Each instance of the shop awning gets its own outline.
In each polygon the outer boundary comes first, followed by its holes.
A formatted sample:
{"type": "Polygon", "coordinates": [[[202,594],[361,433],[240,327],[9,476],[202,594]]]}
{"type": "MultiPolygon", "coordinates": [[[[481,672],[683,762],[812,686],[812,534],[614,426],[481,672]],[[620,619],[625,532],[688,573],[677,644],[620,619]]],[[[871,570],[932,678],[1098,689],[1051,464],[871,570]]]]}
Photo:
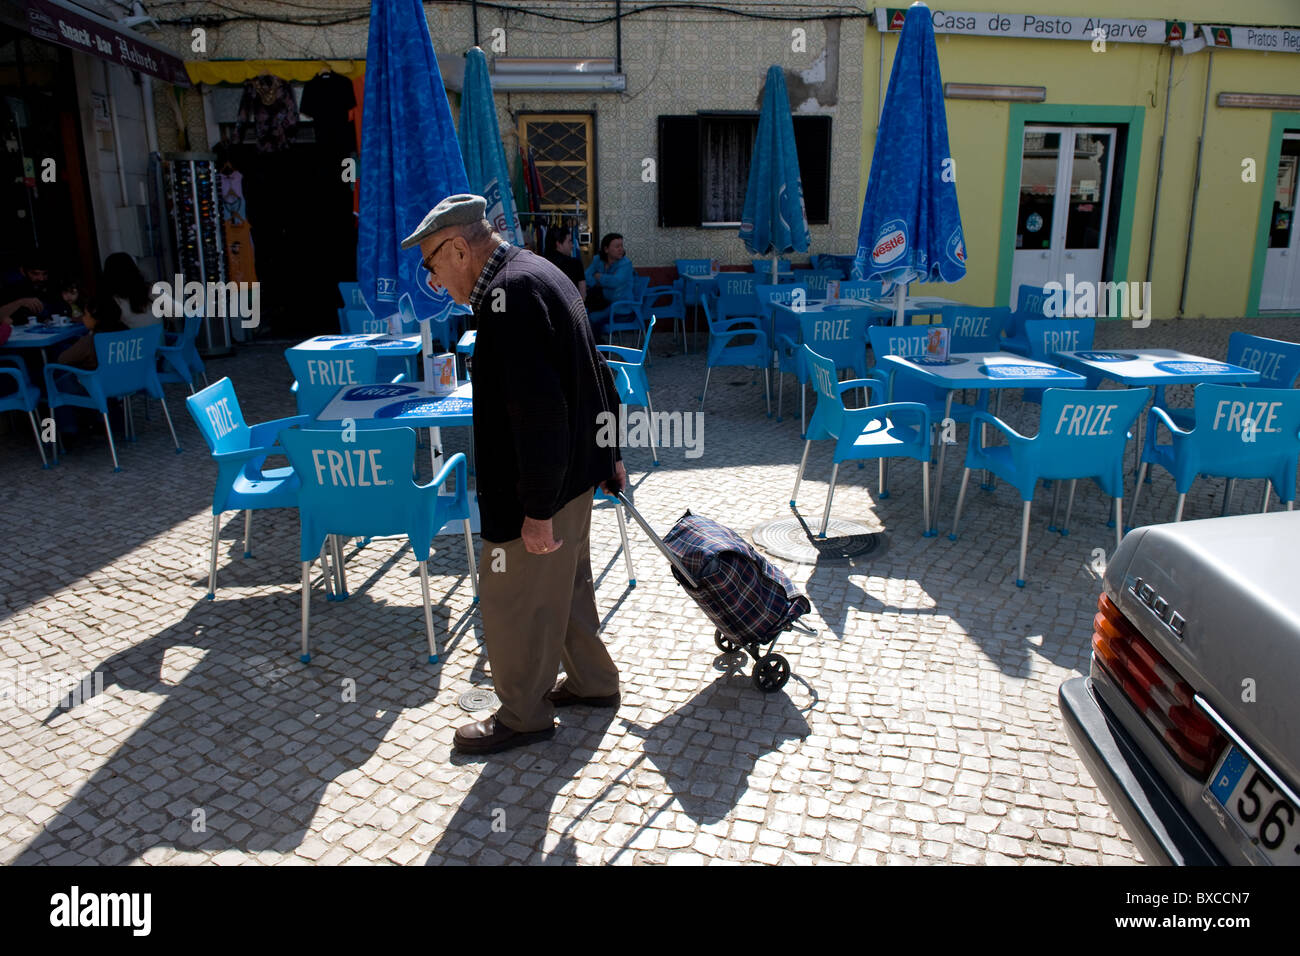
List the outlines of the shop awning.
{"type": "Polygon", "coordinates": [[[184,62],[190,81],[196,84],[241,84],[260,75],[271,75],[290,82],[308,82],[321,72],[327,70],[351,79],[365,72],[365,60],[309,59],[288,60],[284,59],[232,59],[228,60],[193,60],[184,62]]]}
{"type": "Polygon", "coordinates": [[[169,83],[185,86],[190,85],[184,62],[172,52],[132,31],[63,0],[9,0],[9,4],[18,6],[24,29],[33,37],[70,48],[149,75],[169,83]]]}
{"type": "MultiPolygon", "coordinates": [[[[365,59],[231,59],[227,60],[200,60],[186,61],[185,66],[191,81],[196,84],[241,84],[257,76],[267,74],[292,82],[306,83],[322,71],[327,69],[337,74],[353,79],[364,74],[366,66],[365,59]]],[[[447,90],[461,91],[465,65],[464,56],[438,54],[437,59],[447,90]]]]}

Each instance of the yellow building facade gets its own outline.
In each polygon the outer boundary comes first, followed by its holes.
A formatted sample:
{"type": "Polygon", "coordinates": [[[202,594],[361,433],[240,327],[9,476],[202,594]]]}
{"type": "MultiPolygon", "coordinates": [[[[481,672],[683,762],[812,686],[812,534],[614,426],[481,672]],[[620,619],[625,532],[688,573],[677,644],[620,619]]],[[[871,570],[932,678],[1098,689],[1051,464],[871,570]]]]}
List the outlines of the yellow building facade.
{"type": "MultiPolygon", "coordinates": [[[[1051,281],[1148,283],[1153,318],[1300,315],[1300,231],[1292,228],[1300,160],[1300,3],[1295,0],[1088,0],[1021,0],[1014,10],[1000,11],[986,0],[961,0],[932,8],[967,254],[968,276],[935,292],[976,305],[1015,305],[1017,289],[1051,281]]],[[[865,187],[904,9],[881,8],[866,35],[863,62],[863,147],[860,183],[865,187]]]]}

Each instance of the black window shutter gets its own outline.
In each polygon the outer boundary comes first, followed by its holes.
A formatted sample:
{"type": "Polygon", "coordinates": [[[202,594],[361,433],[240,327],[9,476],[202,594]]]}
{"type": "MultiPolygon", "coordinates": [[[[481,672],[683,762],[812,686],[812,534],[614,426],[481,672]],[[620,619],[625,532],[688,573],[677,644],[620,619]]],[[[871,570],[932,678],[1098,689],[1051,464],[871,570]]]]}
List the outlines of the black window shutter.
{"type": "Polygon", "coordinates": [[[698,118],[694,116],[660,116],[658,120],[658,210],[660,227],[691,227],[699,225],[699,133],[698,118]]]}
{"type": "Polygon", "coordinates": [[[827,224],[829,220],[830,154],[831,150],[831,118],[827,116],[793,116],[793,126],[807,217],[809,224],[827,224]]]}

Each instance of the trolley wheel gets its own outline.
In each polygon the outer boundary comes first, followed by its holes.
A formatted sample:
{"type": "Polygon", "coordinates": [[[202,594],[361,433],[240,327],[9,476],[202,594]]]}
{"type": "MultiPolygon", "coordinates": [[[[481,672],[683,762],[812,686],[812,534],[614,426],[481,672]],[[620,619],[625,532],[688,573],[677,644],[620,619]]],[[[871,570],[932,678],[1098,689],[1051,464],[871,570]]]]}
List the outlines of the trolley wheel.
{"type": "Polygon", "coordinates": [[[741,644],[724,636],[719,629],[715,631],[715,644],[722,652],[730,654],[741,651],[743,648],[741,644]]]}
{"type": "Polygon", "coordinates": [[[787,659],[779,653],[771,653],[758,660],[754,667],[752,675],[755,685],[762,691],[766,693],[773,693],[783,688],[790,678],[790,668],[787,659]]]}

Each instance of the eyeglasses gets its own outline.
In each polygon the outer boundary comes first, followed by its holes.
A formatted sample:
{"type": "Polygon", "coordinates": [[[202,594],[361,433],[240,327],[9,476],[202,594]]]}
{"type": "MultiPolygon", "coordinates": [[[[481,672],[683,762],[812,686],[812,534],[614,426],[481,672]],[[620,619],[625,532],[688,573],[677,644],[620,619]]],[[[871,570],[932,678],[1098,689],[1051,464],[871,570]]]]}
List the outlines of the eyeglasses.
{"type": "Polygon", "coordinates": [[[445,245],[456,238],[456,236],[451,236],[444,240],[426,257],[422,261],[422,267],[433,276],[436,276],[436,269],[431,265],[438,254],[445,245]]]}

